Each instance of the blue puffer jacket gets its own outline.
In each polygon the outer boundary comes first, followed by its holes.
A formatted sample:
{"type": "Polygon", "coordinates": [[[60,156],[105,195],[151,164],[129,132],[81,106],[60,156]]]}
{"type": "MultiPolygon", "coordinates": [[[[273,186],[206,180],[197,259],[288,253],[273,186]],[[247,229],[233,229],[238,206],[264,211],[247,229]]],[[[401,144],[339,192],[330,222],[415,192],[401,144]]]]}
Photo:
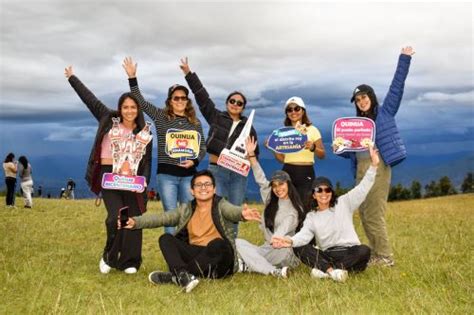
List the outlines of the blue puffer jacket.
{"type": "MultiPolygon", "coordinates": [[[[394,166],[400,163],[406,158],[407,154],[405,146],[401,138],[396,124],[395,117],[401,102],[404,90],[405,81],[408,74],[411,60],[411,55],[400,54],[398,64],[394,76],[387,95],[384,100],[383,105],[376,109],[376,117],[375,121],[376,129],[376,137],[375,142],[378,149],[383,160],[386,165],[394,166]]],[[[355,152],[349,152],[339,155],[351,159],[352,170],[355,178],[357,167],[357,161],[355,152]]]]}

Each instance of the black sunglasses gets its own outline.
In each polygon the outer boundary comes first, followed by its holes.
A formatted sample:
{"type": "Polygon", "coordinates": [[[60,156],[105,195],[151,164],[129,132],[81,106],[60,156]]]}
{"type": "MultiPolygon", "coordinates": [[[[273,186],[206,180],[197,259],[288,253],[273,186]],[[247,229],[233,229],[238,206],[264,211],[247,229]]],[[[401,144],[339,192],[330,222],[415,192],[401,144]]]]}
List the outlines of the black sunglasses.
{"type": "Polygon", "coordinates": [[[312,191],[314,192],[319,193],[325,192],[326,193],[331,193],[332,191],[332,189],[328,187],[324,188],[320,187],[316,188],[312,191]]]}
{"type": "Polygon", "coordinates": [[[237,106],[241,107],[245,104],[242,101],[234,99],[230,99],[228,102],[233,105],[237,105],[237,106]]]}
{"type": "Polygon", "coordinates": [[[295,112],[299,112],[302,108],[300,106],[297,106],[293,107],[287,107],[286,112],[287,113],[292,113],[293,111],[295,112]]]}
{"type": "Polygon", "coordinates": [[[176,102],[181,101],[187,101],[188,99],[188,97],[186,96],[175,96],[171,98],[173,99],[172,100],[176,102]]]}

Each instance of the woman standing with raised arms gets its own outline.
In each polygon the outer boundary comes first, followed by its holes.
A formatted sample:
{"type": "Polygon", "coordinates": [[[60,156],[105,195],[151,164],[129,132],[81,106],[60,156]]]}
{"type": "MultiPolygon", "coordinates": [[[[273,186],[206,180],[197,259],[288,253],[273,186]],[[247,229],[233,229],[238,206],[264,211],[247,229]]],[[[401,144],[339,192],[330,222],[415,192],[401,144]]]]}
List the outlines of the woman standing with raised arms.
{"type": "MultiPolygon", "coordinates": [[[[158,158],[157,183],[159,194],[163,204],[164,211],[171,211],[178,207],[178,202],[184,204],[193,199],[190,185],[192,177],[197,171],[197,167],[199,163],[205,156],[206,150],[203,132],[201,123],[197,117],[191,101],[188,96],[189,92],[185,86],[175,84],[168,89],[168,94],[164,108],[159,108],[144,99],[138,85],[136,74],[137,70],[137,65],[130,56],[124,59],[123,66],[128,76],[131,93],[135,96],[138,101],[140,108],[154,121],[158,140],[158,158]],[[173,158],[166,153],[166,134],[170,129],[175,130],[195,131],[200,135],[199,150],[199,154],[197,158],[182,161],[178,158],[173,158]]],[[[165,227],[165,232],[172,233],[175,231],[175,227],[165,227]]]]}
{"type": "MultiPolygon", "coordinates": [[[[92,192],[99,196],[101,192],[107,212],[107,217],[105,222],[107,234],[107,238],[102,257],[99,263],[100,272],[105,274],[110,272],[111,268],[122,270],[129,275],[137,272],[141,264],[142,234],[141,230],[132,231],[128,230],[118,232],[117,225],[117,219],[120,209],[128,207],[129,216],[139,216],[146,211],[146,191],[139,193],[130,191],[103,189],[101,185],[101,180],[104,173],[111,173],[113,169],[113,155],[112,142],[109,132],[113,125],[112,118],[120,118],[119,128],[120,132],[118,141],[122,142],[141,131],[145,126],[144,118],[134,97],[129,93],[122,94],[118,101],[117,110],[113,110],[104,105],[74,74],[72,65],[65,69],[65,75],[72,87],[97,120],[99,124],[94,143],[92,147],[86,172],[86,180],[92,192]]],[[[145,153],[138,166],[137,175],[145,176],[147,184],[149,183],[151,168],[151,160],[152,142],[148,142],[145,153]]]]}
{"type": "MultiPolygon", "coordinates": [[[[373,88],[365,84],[357,86],[353,92],[351,100],[355,105],[357,116],[370,118],[375,122],[376,128],[375,145],[383,162],[378,168],[375,183],[364,202],[359,209],[360,217],[372,251],[371,264],[390,266],[394,265],[392,249],[389,242],[385,219],[385,215],[391,180],[391,168],[407,158],[406,149],[400,136],[395,120],[395,116],[400,106],[404,90],[405,81],[407,77],[412,56],[415,52],[411,46],[402,48],[398,63],[391,85],[382,105],[379,104],[373,88]]],[[[349,152],[340,155],[346,158],[350,158],[353,170],[356,175],[356,183],[360,182],[370,165],[370,158],[366,152],[355,153],[349,152]]]]}

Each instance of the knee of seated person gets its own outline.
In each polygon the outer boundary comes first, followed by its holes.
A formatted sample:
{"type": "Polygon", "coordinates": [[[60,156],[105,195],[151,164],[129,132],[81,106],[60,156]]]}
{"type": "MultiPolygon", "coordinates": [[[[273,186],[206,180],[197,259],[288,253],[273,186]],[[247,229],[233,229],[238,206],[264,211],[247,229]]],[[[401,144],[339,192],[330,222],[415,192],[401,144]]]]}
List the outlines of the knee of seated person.
{"type": "Polygon", "coordinates": [[[163,234],[159,237],[158,242],[160,246],[165,243],[168,243],[173,237],[174,239],[174,236],[170,234],[166,233],[163,234]]]}
{"type": "Polygon", "coordinates": [[[221,253],[222,251],[227,249],[227,244],[225,240],[218,238],[217,238],[209,242],[207,246],[209,251],[212,252],[221,253]]]}
{"type": "Polygon", "coordinates": [[[371,257],[370,256],[371,252],[370,246],[369,248],[367,245],[362,244],[361,246],[360,244],[359,251],[360,255],[365,256],[371,257]]]}

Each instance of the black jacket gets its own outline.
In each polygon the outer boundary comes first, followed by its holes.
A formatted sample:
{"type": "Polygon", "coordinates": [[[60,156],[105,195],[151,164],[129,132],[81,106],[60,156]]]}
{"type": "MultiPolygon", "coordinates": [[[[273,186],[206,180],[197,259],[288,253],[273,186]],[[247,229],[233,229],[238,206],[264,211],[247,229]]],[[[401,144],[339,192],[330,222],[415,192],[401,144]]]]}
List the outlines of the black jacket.
{"type": "MultiPolygon", "coordinates": [[[[247,117],[241,115],[241,120],[229,139],[229,133],[233,123],[232,119],[227,111],[222,111],[218,110],[198,77],[196,73],[189,72],[185,78],[194,95],[201,112],[208,123],[210,127],[206,144],[208,153],[218,156],[224,148],[230,149],[240,134],[247,121],[247,117]]],[[[250,135],[254,137],[257,141],[257,135],[255,130],[252,126],[250,135]]],[[[258,156],[259,152],[258,144],[254,153],[258,156]]]]}
{"type": "MultiPolygon", "coordinates": [[[[85,178],[92,192],[99,196],[101,189],[100,167],[101,169],[101,145],[103,137],[112,128],[112,117],[120,117],[119,112],[111,109],[104,105],[74,74],[68,81],[96,119],[98,120],[99,124],[88,162],[85,178]]],[[[152,142],[147,145],[145,154],[140,162],[138,170],[138,175],[146,177],[147,183],[150,183],[152,142]]],[[[137,120],[137,126],[133,132],[136,135],[145,125],[143,113],[139,110],[137,120]]],[[[137,193],[137,197],[143,201],[139,203],[141,212],[145,212],[146,196],[146,190],[139,196],[137,193]]]]}

